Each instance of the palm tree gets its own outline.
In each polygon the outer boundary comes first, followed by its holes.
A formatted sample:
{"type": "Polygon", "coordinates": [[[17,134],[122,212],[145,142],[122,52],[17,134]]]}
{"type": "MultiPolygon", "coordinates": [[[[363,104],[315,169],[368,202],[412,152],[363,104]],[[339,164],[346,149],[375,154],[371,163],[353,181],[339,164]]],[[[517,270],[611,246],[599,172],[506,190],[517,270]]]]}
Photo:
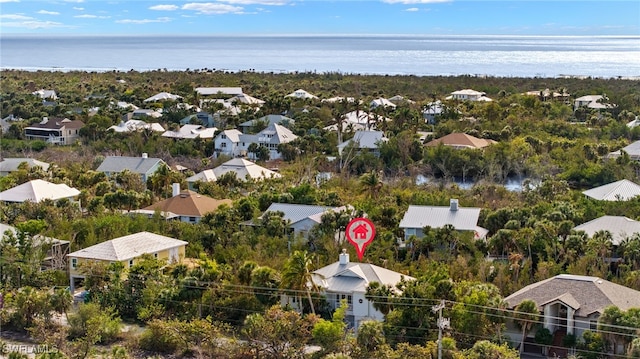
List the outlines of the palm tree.
{"type": "Polygon", "coordinates": [[[377,198],[378,192],[382,188],[383,184],[381,181],[379,174],[375,171],[371,171],[362,175],[359,180],[364,192],[365,191],[368,192],[370,197],[377,198]]]}
{"type": "Polygon", "coordinates": [[[515,312],[514,314],[516,321],[522,329],[522,335],[520,347],[518,352],[522,353],[524,349],[524,343],[527,335],[534,325],[538,320],[539,314],[536,303],[531,300],[524,300],[515,308],[515,312]]]}
{"type": "Polygon", "coordinates": [[[306,251],[295,251],[293,253],[286,263],[283,270],[281,283],[284,288],[297,291],[296,296],[300,302],[298,293],[305,290],[312,313],[315,314],[315,311],[311,295],[311,289],[318,289],[312,279],[312,274],[310,269],[312,265],[313,256],[306,251]]]}

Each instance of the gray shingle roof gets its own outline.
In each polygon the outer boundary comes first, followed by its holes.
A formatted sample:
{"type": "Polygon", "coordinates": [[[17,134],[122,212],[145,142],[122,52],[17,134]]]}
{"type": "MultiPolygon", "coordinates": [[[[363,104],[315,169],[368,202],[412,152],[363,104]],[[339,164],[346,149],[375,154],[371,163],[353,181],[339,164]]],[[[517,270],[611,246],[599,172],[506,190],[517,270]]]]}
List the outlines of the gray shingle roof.
{"type": "Polygon", "coordinates": [[[68,257],[84,258],[108,261],[120,261],[132,259],[140,256],[143,254],[150,254],[188,244],[187,242],[180,240],[148,232],[137,233],[117,238],[88,247],[78,251],[68,254],[68,257]]]}
{"type": "Polygon", "coordinates": [[[599,200],[614,201],[626,201],[640,195],[640,185],[628,180],[624,179],[619,181],[613,182],[608,184],[584,191],[582,193],[589,197],[599,200]]]}
{"type": "Polygon", "coordinates": [[[612,235],[614,245],[618,245],[627,238],[632,236],[636,233],[640,233],[640,222],[631,219],[623,216],[603,216],[572,228],[577,231],[584,231],[590,238],[597,232],[603,230],[609,231],[612,235]]]}
{"type": "Polygon", "coordinates": [[[451,206],[421,206],[411,205],[408,209],[400,223],[399,228],[423,228],[427,226],[434,228],[441,228],[445,225],[449,224],[454,226],[458,230],[465,230],[472,231],[476,230],[480,212],[480,208],[466,208],[460,207],[456,210],[451,210],[451,206]]]}
{"type": "Polygon", "coordinates": [[[533,301],[540,307],[557,299],[577,310],[575,315],[585,317],[593,313],[601,313],[606,307],[614,305],[623,310],[627,310],[631,308],[640,308],[640,292],[596,277],[563,274],[535,283],[525,287],[505,298],[510,308],[514,308],[521,302],[528,299],[533,301]]]}
{"type": "Polygon", "coordinates": [[[140,174],[146,174],[155,166],[160,162],[164,162],[162,159],[156,158],[132,157],[120,156],[107,156],[97,169],[97,171],[104,172],[121,172],[125,170],[140,174]]]}

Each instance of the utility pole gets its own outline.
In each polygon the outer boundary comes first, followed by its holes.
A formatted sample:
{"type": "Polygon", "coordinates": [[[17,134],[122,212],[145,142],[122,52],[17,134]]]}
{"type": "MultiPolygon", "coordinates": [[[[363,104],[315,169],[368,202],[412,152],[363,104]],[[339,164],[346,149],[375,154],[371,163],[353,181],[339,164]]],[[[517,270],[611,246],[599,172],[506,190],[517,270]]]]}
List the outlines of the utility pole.
{"type": "Polygon", "coordinates": [[[445,306],[445,301],[441,299],[441,302],[437,305],[432,307],[432,311],[435,313],[438,312],[437,326],[439,331],[438,334],[438,359],[442,359],[442,334],[443,330],[449,328],[450,324],[450,318],[442,318],[442,310],[445,306]]]}

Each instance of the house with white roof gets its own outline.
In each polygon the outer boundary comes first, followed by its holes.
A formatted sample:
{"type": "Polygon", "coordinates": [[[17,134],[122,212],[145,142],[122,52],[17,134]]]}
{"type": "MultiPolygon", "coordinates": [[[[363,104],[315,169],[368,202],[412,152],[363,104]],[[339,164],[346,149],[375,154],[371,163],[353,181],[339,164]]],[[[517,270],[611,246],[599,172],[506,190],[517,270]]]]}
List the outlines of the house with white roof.
{"type": "Polygon", "coordinates": [[[384,135],[383,131],[356,131],[353,138],[343,142],[338,145],[338,151],[341,156],[346,148],[351,148],[358,151],[371,151],[374,155],[379,156],[379,145],[388,141],[388,140],[384,135]]]}
{"type": "Polygon", "coordinates": [[[465,89],[452,92],[450,96],[446,97],[447,100],[451,99],[455,100],[466,101],[491,101],[493,100],[487,97],[485,92],[476,91],[471,89],[465,89]]]}
{"type": "Polygon", "coordinates": [[[167,92],[161,92],[148,98],[142,101],[144,102],[148,102],[167,101],[174,101],[178,100],[182,98],[181,96],[172,94],[167,92]]]}
{"type": "Polygon", "coordinates": [[[162,164],[166,164],[162,159],[156,158],[149,158],[147,154],[143,153],[141,157],[117,156],[107,156],[96,170],[100,172],[104,172],[108,177],[114,176],[116,174],[127,170],[133,173],[139,174],[144,183],[157,171],[162,164]]]}
{"type": "Polygon", "coordinates": [[[216,178],[218,178],[230,172],[235,174],[236,178],[242,181],[253,180],[262,180],[276,178],[281,178],[280,174],[258,165],[250,161],[240,158],[236,158],[226,162],[219,166],[214,168],[213,172],[216,178]]]}
{"type": "Polygon", "coordinates": [[[428,124],[435,124],[438,117],[442,115],[445,112],[446,108],[441,101],[434,101],[436,102],[431,102],[426,105],[423,109],[422,113],[425,120],[428,124]]]}
{"type": "Polygon", "coordinates": [[[70,287],[72,294],[75,290],[75,286],[81,282],[86,276],[82,271],[83,264],[89,262],[101,262],[107,265],[114,262],[121,262],[125,269],[131,268],[145,254],[151,255],[157,259],[171,264],[181,262],[185,257],[185,248],[188,242],[148,232],[141,232],[109,240],[68,254],[70,287]]]}
{"type": "Polygon", "coordinates": [[[629,155],[630,159],[637,161],[640,161],[640,140],[638,140],[624,147],[620,150],[615,151],[608,154],[606,158],[616,158],[621,156],[621,152],[623,151],[627,154],[629,155]]]}
{"type": "Polygon", "coordinates": [[[396,108],[396,104],[389,100],[385,98],[376,98],[370,102],[370,109],[373,110],[379,107],[384,107],[390,109],[394,109],[396,108]]]}
{"type": "Polygon", "coordinates": [[[269,151],[270,159],[278,159],[282,157],[278,149],[279,145],[291,142],[298,138],[291,130],[277,123],[273,123],[262,130],[255,135],[247,134],[242,134],[239,139],[241,144],[241,150],[247,151],[249,158],[253,158],[254,154],[248,152],[249,146],[253,143],[266,147],[269,151]]]}
{"type": "MultiPolygon", "coordinates": [[[[640,291],[629,288],[597,277],[565,274],[561,274],[527,286],[508,296],[504,300],[508,305],[508,309],[514,309],[525,300],[532,300],[536,305],[541,317],[542,327],[548,329],[562,344],[562,338],[568,334],[572,334],[579,338],[586,330],[597,331],[597,320],[608,306],[615,306],[624,311],[634,308],[640,308],[640,291]]],[[[513,338],[522,338],[522,330],[512,321],[508,321],[505,334],[513,338]]],[[[536,330],[531,330],[524,343],[530,343],[534,342],[536,330]]],[[[613,348],[614,354],[623,354],[625,349],[623,345],[613,348]]],[[[552,351],[547,357],[555,357],[552,351]]],[[[566,357],[566,352],[562,354],[558,353],[561,357],[566,357]]]]}
{"type": "Polygon", "coordinates": [[[32,94],[37,96],[44,100],[56,100],[59,98],[58,97],[55,90],[49,90],[42,89],[32,92],[32,94]]]}
{"type": "MultiPolygon", "coordinates": [[[[343,250],[338,261],[314,271],[311,277],[314,284],[326,298],[327,302],[333,310],[341,306],[341,301],[345,300],[348,306],[345,315],[345,319],[356,332],[363,322],[372,320],[379,321],[384,321],[384,314],[375,308],[372,301],[366,298],[367,287],[373,282],[377,282],[384,286],[390,286],[392,290],[399,291],[396,286],[403,281],[412,281],[416,278],[368,263],[350,262],[348,252],[343,250]]],[[[285,295],[281,299],[282,305],[288,305],[299,310],[301,309],[300,303],[295,301],[294,297],[285,295]]]]}
{"type": "Polygon", "coordinates": [[[63,199],[67,199],[72,202],[76,202],[76,198],[80,195],[80,191],[65,184],[56,184],[40,179],[36,179],[22,184],[6,190],[0,193],[0,201],[5,202],[12,202],[21,203],[29,201],[31,202],[38,203],[44,200],[58,201],[63,199]]]}
{"type": "Polygon", "coordinates": [[[481,209],[470,207],[460,207],[457,199],[450,199],[450,206],[426,206],[410,205],[398,227],[404,231],[404,239],[406,240],[413,236],[420,238],[424,237],[423,228],[427,227],[434,228],[442,228],[446,225],[451,225],[456,231],[473,231],[475,239],[481,239],[486,237],[488,230],[477,225],[481,209]]]}
{"type": "Polygon", "coordinates": [[[177,131],[167,131],[162,134],[162,137],[177,139],[213,139],[217,128],[214,127],[210,128],[205,127],[201,125],[185,124],[177,131]]]}
{"type": "Polygon", "coordinates": [[[285,96],[286,97],[301,99],[318,99],[318,97],[302,89],[299,89],[285,96]]]}
{"type": "Polygon", "coordinates": [[[321,102],[332,103],[346,102],[349,103],[355,103],[356,101],[354,97],[347,97],[338,96],[329,98],[325,99],[322,99],[321,102]]]}
{"type": "Polygon", "coordinates": [[[239,103],[247,105],[258,106],[264,105],[265,101],[251,96],[246,94],[239,94],[234,96],[227,100],[228,102],[233,103],[239,102],[239,103]]]}
{"type": "Polygon", "coordinates": [[[590,109],[606,109],[611,108],[616,106],[606,103],[607,99],[602,95],[587,95],[579,97],[574,100],[574,110],[575,110],[581,107],[586,107],[590,109]]]}
{"type": "Polygon", "coordinates": [[[628,180],[625,179],[617,181],[581,192],[586,196],[597,200],[606,201],[628,201],[640,195],[640,185],[628,180]]]}
{"type": "Polygon", "coordinates": [[[195,186],[194,186],[196,182],[213,182],[217,181],[217,178],[213,170],[214,169],[207,169],[195,174],[195,175],[188,177],[186,180],[188,187],[189,190],[194,190],[195,186]]]}
{"type": "Polygon", "coordinates": [[[220,132],[215,136],[214,141],[214,154],[217,156],[221,155],[225,155],[233,157],[245,156],[247,151],[243,149],[248,146],[242,145],[240,141],[240,137],[243,133],[236,129],[228,129],[220,132]]]}
{"type": "Polygon", "coordinates": [[[606,231],[610,233],[612,237],[612,244],[615,246],[619,246],[623,241],[636,235],[640,234],[640,222],[623,216],[611,216],[605,215],[574,227],[573,230],[583,232],[591,238],[598,232],[602,231],[606,231]]]}
{"type": "Polygon", "coordinates": [[[47,172],[51,164],[30,158],[5,158],[0,161],[0,177],[6,176],[13,172],[18,171],[21,164],[26,163],[27,168],[32,169],[30,168],[39,167],[44,171],[47,172]]]}
{"type": "Polygon", "coordinates": [[[415,103],[415,101],[400,95],[396,95],[392,97],[388,99],[388,100],[397,105],[399,104],[406,103],[411,104],[415,103]]]}
{"type": "Polygon", "coordinates": [[[132,119],[127,121],[122,121],[117,125],[112,126],[107,129],[118,133],[125,133],[141,131],[148,130],[155,132],[165,132],[165,130],[160,123],[148,123],[144,121],[132,119]]]}
{"type": "Polygon", "coordinates": [[[27,140],[42,140],[52,144],[63,145],[69,145],[75,143],[80,137],[80,129],[85,126],[81,120],[71,120],[67,118],[52,118],[44,117],[42,121],[37,124],[29,126],[24,129],[24,134],[27,140]]]}
{"type": "Polygon", "coordinates": [[[322,222],[322,214],[333,212],[337,213],[347,210],[347,207],[343,206],[337,207],[310,205],[282,203],[272,203],[265,212],[283,212],[283,219],[289,223],[288,228],[295,237],[301,236],[306,238],[310,230],[322,222]]]}
{"type": "Polygon", "coordinates": [[[137,108],[139,109],[135,109],[124,117],[125,120],[134,119],[154,118],[158,118],[162,117],[162,114],[161,109],[157,110],[149,109],[141,109],[137,108]]]}

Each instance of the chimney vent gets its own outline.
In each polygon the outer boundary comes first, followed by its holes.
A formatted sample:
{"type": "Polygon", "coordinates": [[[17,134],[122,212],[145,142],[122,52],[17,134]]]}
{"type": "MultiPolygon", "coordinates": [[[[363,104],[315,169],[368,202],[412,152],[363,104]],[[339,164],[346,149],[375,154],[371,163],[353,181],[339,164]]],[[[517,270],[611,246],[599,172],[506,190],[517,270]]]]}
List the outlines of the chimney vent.
{"type": "Polygon", "coordinates": [[[458,209],[458,199],[450,199],[450,211],[457,211],[458,209]]]}
{"type": "Polygon", "coordinates": [[[349,263],[349,254],[348,254],[346,249],[342,249],[342,252],[339,257],[339,264],[341,265],[345,265],[349,263]]]}
{"type": "Polygon", "coordinates": [[[144,159],[148,158],[148,153],[142,153],[142,158],[146,158],[144,159]]]}
{"type": "Polygon", "coordinates": [[[173,183],[172,186],[172,196],[174,197],[180,195],[180,184],[178,183],[173,183]]]}

